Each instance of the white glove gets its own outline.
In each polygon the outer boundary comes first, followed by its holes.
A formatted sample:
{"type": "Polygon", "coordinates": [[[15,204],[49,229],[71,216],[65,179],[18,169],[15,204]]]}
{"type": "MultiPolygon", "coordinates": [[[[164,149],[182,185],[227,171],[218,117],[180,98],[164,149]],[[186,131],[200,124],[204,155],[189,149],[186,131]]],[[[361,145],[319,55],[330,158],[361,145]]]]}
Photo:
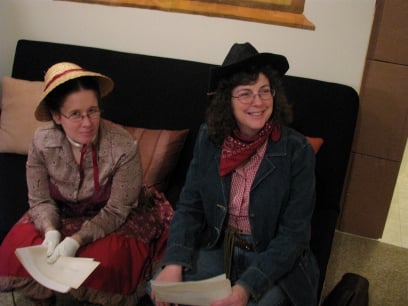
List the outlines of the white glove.
{"type": "Polygon", "coordinates": [[[80,246],[78,242],[74,239],[70,237],[66,237],[61,243],[60,242],[56,248],[55,248],[53,253],[47,258],[47,262],[51,264],[56,262],[59,257],[59,256],[63,256],[74,257],[77,251],[80,246]]]}
{"type": "Polygon", "coordinates": [[[47,256],[50,256],[54,251],[54,250],[59,243],[61,238],[61,234],[56,230],[50,230],[45,233],[45,238],[42,244],[43,246],[47,246],[47,256]]]}

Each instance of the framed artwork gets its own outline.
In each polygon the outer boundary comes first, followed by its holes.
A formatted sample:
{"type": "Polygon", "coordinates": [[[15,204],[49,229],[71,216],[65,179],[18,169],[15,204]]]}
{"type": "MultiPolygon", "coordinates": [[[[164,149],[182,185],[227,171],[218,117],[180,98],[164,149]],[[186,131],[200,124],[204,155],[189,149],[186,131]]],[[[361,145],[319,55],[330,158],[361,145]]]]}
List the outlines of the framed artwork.
{"type": "Polygon", "coordinates": [[[90,3],[143,8],[202,15],[237,19],[256,22],[280,25],[294,27],[311,30],[314,30],[314,26],[303,14],[305,0],[56,0],[59,1],[68,1],[90,3]]]}

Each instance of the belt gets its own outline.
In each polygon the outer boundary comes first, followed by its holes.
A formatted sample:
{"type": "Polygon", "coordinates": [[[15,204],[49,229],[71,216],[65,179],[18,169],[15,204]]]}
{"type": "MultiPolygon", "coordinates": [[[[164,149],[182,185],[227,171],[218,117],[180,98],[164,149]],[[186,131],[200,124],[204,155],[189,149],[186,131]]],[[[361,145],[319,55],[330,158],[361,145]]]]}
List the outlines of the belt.
{"type": "Polygon", "coordinates": [[[235,246],[240,248],[246,251],[253,251],[254,249],[253,244],[239,237],[239,230],[232,227],[228,226],[225,231],[224,244],[224,262],[225,272],[228,278],[230,278],[231,272],[231,268],[233,249],[235,246]]]}
{"type": "Polygon", "coordinates": [[[252,243],[245,240],[246,239],[242,239],[238,236],[236,234],[233,241],[233,245],[247,251],[254,251],[254,247],[252,243]]]}

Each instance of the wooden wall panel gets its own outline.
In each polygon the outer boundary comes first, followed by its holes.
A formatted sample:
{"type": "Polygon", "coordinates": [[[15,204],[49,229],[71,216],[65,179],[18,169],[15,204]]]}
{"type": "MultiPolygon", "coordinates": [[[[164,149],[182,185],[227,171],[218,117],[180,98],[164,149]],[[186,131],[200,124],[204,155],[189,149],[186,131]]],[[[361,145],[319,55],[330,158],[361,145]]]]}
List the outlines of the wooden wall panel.
{"type": "Polygon", "coordinates": [[[356,134],[353,151],[360,153],[396,161],[401,161],[405,146],[406,135],[405,128],[408,111],[408,86],[407,82],[408,78],[408,66],[387,63],[376,61],[368,60],[366,64],[365,77],[360,96],[360,111],[356,130],[356,134]]]}
{"type": "Polygon", "coordinates": [[[400,163],[379,158],[354,153],[352,156],[352,162],[348,188],[344,197],[345,203],[339,219],[338,229],[342,231],[351,233],[376,239],[381,238],[385,224],[389,208],[398,174],[400,163]]]}
{"type": "Polygon", "coordinates": [[[370,43],[368,58],[388,62],[408,65],[408,44],[402,42],[408,42],[408,0],[395,0],[389,1],[381,0],[377,0],[377,11],[370,43]]]}
{"type": "Polygon", "coordinates": [[[374,238],[381,238],[391,203],[394,189],[408,134],[408,0],[376,0],[376,11],[369,45],[365,70],[360,93],[360,105],[359,114],[354,141],[352,159],[349,178],[343,194],[343,206],[338,225],[339,229],[351,233],[374,238]]]}

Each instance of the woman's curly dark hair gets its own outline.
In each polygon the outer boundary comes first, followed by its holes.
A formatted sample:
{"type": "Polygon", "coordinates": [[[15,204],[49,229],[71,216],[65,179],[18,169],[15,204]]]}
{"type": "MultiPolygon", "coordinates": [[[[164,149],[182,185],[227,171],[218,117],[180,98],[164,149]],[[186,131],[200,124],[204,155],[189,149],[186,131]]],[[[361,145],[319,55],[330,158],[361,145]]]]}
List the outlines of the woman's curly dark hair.
{"type": "Polygon", "coordinates": [[[250,66],[247,70],[236,73],[229,77],[220,80],[216,91],[206,112],[206,122],[208,126],[209,139],[216,145],[221,145],[226,136],[230,135],[233,130],[237,128],[237,123],[231,106],[232,90],[237,86],[256,82],[261,72],[268,78],[271,88],[275,89],[274,104],[271,119],[281,124],[286,125],[292,121],[292,110],[287,100],[282,83],[282,79],[278,72],[270,66],[264,66],[260,67],[254,66],[250,66]]]}

